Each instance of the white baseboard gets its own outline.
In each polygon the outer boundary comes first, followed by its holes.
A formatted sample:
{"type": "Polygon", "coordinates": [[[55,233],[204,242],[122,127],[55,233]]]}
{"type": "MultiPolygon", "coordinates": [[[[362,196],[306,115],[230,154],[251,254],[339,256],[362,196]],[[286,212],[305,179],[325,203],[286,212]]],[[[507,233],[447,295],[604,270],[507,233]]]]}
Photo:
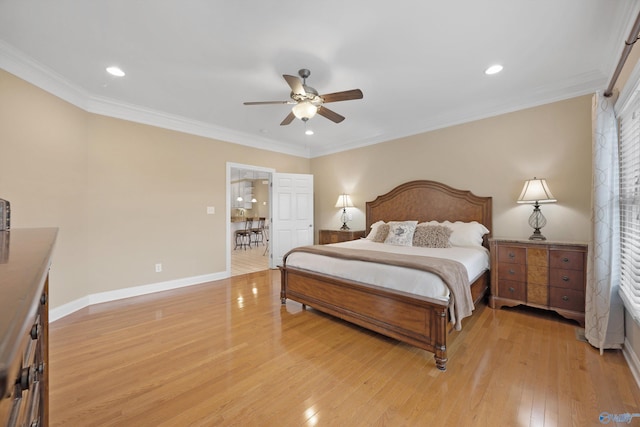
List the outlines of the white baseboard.
{"type": "Polygon", "coordinates": [[[91,305],[137,296],[195,285],[217,280],[228,278],[230,276],[225,272],[216,273],[173,280],[151,284],[103,292],[88,295],[58,307],[49,310],[49,321],[53,322],[81,309],[91,305]]]}
{"type": "Polygon", "coordinates": [[[637,355],[633,350],[633,348],[626,338],[625,339],[623,350],[623,354],[629,366],[638,387],[640,387],[640,360],[637,355]]]}

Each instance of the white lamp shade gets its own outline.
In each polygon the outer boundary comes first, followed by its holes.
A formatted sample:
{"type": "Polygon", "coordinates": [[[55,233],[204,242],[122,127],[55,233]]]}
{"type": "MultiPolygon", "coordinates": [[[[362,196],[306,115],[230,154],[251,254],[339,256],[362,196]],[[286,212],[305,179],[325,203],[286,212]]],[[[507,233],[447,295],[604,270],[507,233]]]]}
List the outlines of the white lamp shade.
{"type": "Polygon", "coordinates": [[[516,203],[552,203],[557,201],[550,191],[545,179],[538,179],[534,177],[533,179],[525,181],[523,189],[516,203]]]}
{"type": "Polygon", "coordinates": [[[309,101],[307,100],[298,103],[291,109],[296,118],[303,120],[307,120],[313,118],[317,112],[317,107],[309,101]]]}
{"type": "Polygon", "coordinates": [[[336,208],[341,208],[352,207],[354,206],[350,197],[348,194],[340,194],[335,205],[336,208]]]}

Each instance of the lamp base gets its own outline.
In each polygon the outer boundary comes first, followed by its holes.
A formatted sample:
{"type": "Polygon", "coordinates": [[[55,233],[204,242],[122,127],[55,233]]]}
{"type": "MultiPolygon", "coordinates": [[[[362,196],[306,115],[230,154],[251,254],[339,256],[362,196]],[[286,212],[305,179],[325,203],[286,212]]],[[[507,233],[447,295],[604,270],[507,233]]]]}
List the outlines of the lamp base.
{"type": "Polygon", "coordinates": [[[546,236],[542,235],[539,229],[535,229],[533,233],[529,238],[529,240],[546,240],[546,236]]]}
{"type": "Polygon", "coordinates": [[[343,222],[343,224],[340,230],[347,230],[351,229],[347,226],[347,222],[349,219],[346,210],[346,208],[343,208],[343,213],[342,211],[341,219],[343,222]]]}
{"type": "Polygon", "coordinates": [[[529,219],[529,224],[534,230],[533,234],[529,238],[529,240],[546,240],[546,238],[541,234],[540,229],[546,225],[546,219],[543,215],[539,207],[539,204],[536,200],[533,211],[529,219]]]}

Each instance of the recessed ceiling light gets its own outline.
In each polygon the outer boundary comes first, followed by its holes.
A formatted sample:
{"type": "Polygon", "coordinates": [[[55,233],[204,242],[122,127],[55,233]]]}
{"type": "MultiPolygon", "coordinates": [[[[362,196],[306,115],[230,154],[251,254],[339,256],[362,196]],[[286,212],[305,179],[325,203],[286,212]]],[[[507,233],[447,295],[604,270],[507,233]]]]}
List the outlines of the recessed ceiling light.
{"type": "Polygon", "coordinates": [[[106,68],[106,71],[110,74],[117,77],[121,77],[125,76],[125,74],[123,70],[116,66],[111,66],[106,68]]]}
{"type": "Polygon", "coordinates": [[[498,73],[501,71],[502,71],[503,67],[502,65],[497,64],[491,66],[485,70],[485,74],[490,75],[498,73]]]}
{"type": "Polygon", "coordinates": [[[309,129],[307,129],[306,131],[305,129],[305,134],[308,135],[312,135],[314,134],[313,130],[309,129]]]}

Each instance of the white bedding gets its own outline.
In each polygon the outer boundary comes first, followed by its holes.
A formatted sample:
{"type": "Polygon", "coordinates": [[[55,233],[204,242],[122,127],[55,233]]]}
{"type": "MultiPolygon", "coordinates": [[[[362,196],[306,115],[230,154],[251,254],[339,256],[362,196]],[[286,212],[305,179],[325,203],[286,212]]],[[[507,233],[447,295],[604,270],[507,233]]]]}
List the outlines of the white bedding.
{"type": "MultiPolygon", "coordinates": [[[[438,275],[404,267],[377,264],[361,261],[347,260],[301,252],[294,252],[289,255],[285,263],[289,266],[297,267],[347,279],[446,301],[449,299],[449,291],[438,275]]],[[[398,246],[374,242],[366,238],[352,241],[333,244],[330,246],[340,246],[355,249],[383,251],[402,254],[417,255],[451,259],[460,262],[466,267],[470,285],[482,274],[489,269],[489,253],[487,249],[481,246],[472,246],[444,248],[430,248],[407,246],[398,246]]]]}

